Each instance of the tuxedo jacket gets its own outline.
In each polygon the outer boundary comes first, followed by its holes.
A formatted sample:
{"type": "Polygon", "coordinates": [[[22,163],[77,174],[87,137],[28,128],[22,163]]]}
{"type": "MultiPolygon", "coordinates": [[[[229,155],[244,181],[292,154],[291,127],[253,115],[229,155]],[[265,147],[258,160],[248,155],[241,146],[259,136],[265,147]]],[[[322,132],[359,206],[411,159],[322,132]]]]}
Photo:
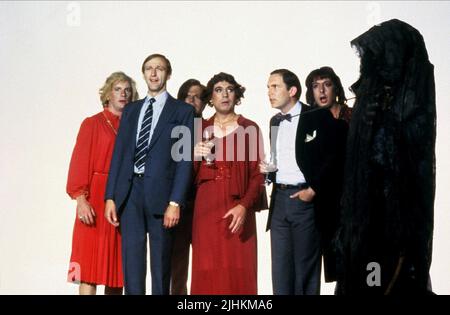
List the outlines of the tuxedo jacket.
{"type": "Polygon", "coordinates": [[[296,137],[296,156],[297,162],[307,182],[316,194],[313,200],[317,227],[321,236],[321,249],[324,260],[324,277],[326,282],[336,281],[336,265],[335,254],[332,241],[338,227],[340,214],[340,201],[342,195],[346,140],[348,128],[348,123],[341,119],[335,119],[328,108],[315,108],[301,115],[296,137]]]}
{"type": "Polygon", "coordinates": [[[348,125],[344,120],[335,119],[328,108],[321,108],[317,107],[301,115],[296,136],[296,158],[298,166],[304,175],[307,183],[316,192],[315,201],[316,208],[319,207],[318,211],[322,211],[321,207],[324,204],[339,202],[335,200],[341,195],[344,165],[345,161],[345,148],[348,125]]]}
{"type": "MultiPolygon", "coordinates": [[[[145,164],[144,183],[145,195],[144,204],[151,213],[163,215],[170,200],[183,205],[192,179],[192,159],[194,112],[193,107],[168,95],[167,99],[155,128],[150,142],[145,164]],[[183,153],[184,158],[176,161],[172,156],[172,150],[183,153]],[[176,146],[183,143],[182,147],[176,146]]],[[[115,201],[119,214],[123,209],[126,199],[131,189],[134,171],[134,161],[139,114],[144,103],[145,98],[129,104],[123,110],[113,153],[104,200],[111,199],[115,201]]]]}
{"type": "MultiPolygon", "coordinates": [[[[278,129],[279,123],[277,120],[277,115],[273,115],[270,121],[270,138],[271,155],[276,156],[276,146],[278,134],[278,129]]],[[[274,203],[275,197],[277,193],[277,189],[275,185],[276,181],[276,172],[269,174],[269,179],[274,183],[272,187],[272,191],[270,200],[269,209],[268,219],[266,227],[267,232],[270,228],[272,215],[273,213],[274,203]]],[[[304,103],[300,102],[301,107],[301,111],[300,118],[305,112],[309,111],[311,107],[304,103]]],[[[295,139],[292,144],[295,145],[295,139]]]]}
{"type": "MultiPolygon", "coordinates": [[[[348,126],[345,121],[335,119],[328,108],[312,108],[308,105],[301,103],[302,108],[295,138],[292,144],[295,148],[296,161],[305,178],[306,182],[315,192],[314,204],[318,226],[322,233],[326,233],[324,229],[326,225],[329,232],[332,228],[327,225],[335,226],[337,218],[342,187],[342,183],[345,155],[345,145],[348,126]]],[[[277,189],[274,184],[269,210],[269,215],[267,227],[269,231],[272,212],[277,189]]],[[[272,140],[271,150],[275,153],[277,134],[271,136],[272,140]]],[[[270,126],[275,125],[276,115],[271,120],[270,126]]],[[[271,179],[276,183],[276,173],[271,179]]]]}

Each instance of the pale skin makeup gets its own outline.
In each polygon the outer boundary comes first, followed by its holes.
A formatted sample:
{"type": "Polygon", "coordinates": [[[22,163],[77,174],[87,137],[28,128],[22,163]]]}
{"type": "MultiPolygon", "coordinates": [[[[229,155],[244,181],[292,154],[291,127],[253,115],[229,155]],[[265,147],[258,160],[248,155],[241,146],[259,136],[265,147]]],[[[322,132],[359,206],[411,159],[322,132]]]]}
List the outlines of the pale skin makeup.
{"type": "Polygon", "coordinates": [[[127,104],[130,102],[132,94],[132,89],[130,83],[127,81],[119,81],[114,84],[112,90],[108,99],[108,104],[107,109],[115,115],[120,117],[125,106],[127,104]]]}

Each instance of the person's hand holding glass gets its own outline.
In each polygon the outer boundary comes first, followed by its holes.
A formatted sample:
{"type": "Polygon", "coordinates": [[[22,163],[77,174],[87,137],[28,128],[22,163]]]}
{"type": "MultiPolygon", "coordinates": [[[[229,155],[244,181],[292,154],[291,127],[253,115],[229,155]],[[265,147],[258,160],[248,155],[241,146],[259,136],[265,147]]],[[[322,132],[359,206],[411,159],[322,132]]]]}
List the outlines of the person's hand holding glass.
{"type": "Polygon", "coordinates": [[[203,138],[204,140],[196,145],[194,149],[194,155],[198,157],[200,157],[200,156],[204,158],[206,162],[204,163],[208,166],[210,166],[214,165],[214,155],[212,152],[212,150],[214,146],[214,141],[213,143],[214,136],[213,132],[211,130],[205,129],[204,134],[203,132],[204,137],[203,138]]]}
{"type": "Polygon", "coordinates": [[[214,164],[214,156],[212,153],[212,149],[214,146],[214,142],[212,141],[214,137],[214,136],[213,132],[207,129],[204,132],[204,136],[205,140],[204,143],[206,147],[207,151],[208,150],[210,151],[205,155],[206,165],[210,165],[209,166],[214,164]]]}
{"type": "Polygon", "coordinates": [[[266,154],[264,159],[260,164],[260,172],[264,174],[265,174],[265,178],[264,185],[268,186],[269,185],[273,182],[269,179],[269,174],[277,171],[277,168],[274,153],[272,153],[269,155],[266,154]]]}

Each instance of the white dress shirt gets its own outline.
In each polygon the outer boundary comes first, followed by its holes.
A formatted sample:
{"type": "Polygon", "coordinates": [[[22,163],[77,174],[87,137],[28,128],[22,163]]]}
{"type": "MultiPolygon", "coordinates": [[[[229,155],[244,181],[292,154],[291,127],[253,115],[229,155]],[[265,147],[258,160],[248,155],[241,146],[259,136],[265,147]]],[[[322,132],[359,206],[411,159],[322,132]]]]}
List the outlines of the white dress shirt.
{"type": "Polygon", "coordinates": [[[305,183],[305,179],[296,162],[295,141],[296,141],[295,137],[299,121],[299,115],[301,112],[301,105],[298,101],[291,110],[287,114],[291,114],[291,116],[296,116],[291,118],[291,121],[285,120],[281,121],[279,126],[276,143],[276,158],[278,170],[276,174],[276,182],[280,184],[296,185],[298,184],[305,183]]]}
{"type": "MultiPolygon", "coordinates": [[[[150,131],[149,140],[148,144],[150,144],[151,139],[156,126],[169,94],[165,90],[164,92],[154,97],[155,101],[153,104],[153,110],[152,123],[150,131]]],[[[150,103],[152,96],[148,95],[147,96],[141,109],[139,117],[136,138],[136,145],[137,143],[142,123],[145,113],[150,103]]],[[[143,173],[145,169],[145,165],[138,169],[134,165],[134,173],[143,173]]]]}

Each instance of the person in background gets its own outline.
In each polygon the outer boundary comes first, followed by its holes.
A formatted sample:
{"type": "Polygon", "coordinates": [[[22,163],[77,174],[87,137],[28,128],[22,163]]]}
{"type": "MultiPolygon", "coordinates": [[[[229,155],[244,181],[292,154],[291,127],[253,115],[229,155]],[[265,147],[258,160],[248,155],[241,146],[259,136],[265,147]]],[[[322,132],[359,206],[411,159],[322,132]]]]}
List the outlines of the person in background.
{"type": "Polygon", "coordinates": [[[189,79],[183,83],[180,87],[177,95],[177,99],[185,102],[191,105],[195,108],[195,117],[202,117],[202,113],[207,103],[206,96],[206,87],[200,83],[200,81],[196,79],[189,79]]]}
{"type": "Polygon", "coordinates": [[[336,257],[334,249],[332,245],[332,240],[337,230],[340,216],[340,202],[342,194],[347,132],[351,117],[352,109],[345,104],[346,100],[345,94],[340,79],[331,67],[326,66],[314,70],[306,77],[305,84],[307,88],[306,95],[306,100],[314,108],[322,108],[329,109],[335,119],[338,126],[333,136],[339,145],[336,146],[332,143],[328,145],[327,152],[334,157],[333,164],[323,164],[332,166],[327,169],[327,185],[324,185],[321,196],[315,197],[315,204],[318,215],[318,223],[320,227],[321,239],[321,245],[324,269],[324,276],[325,282],[331,282],[336,281],[336,257]],[[335,147],[331,152],[331,146],[335,147]]]}
{"type": "Polygon", "coordinates": [[[352,114],[352,108],[346,104],[347,99],[340,79],[331,67],[326,66],[313,70],[307,77],[305,83],[307,88],[306,95],[306,99],[307,103],[314,107],[320,106],[329,108],[334,118],[345,120],[349,125],[352,114]]]}
{"type": "Polygon", "coordinates": [[[109,224],[103,216],[104,206],[104,193],[114,145],[123,109],[131,101],[137,100],[138,96],[134,80],[122,72],[115,72],[109,76],[100,91],[100,99],[103,106],[103,111],[91,117],[85,119],[81,125],[70,163],[66,190],[70,197],[77,201],[76,217],[73,233],[72,250],[68,280],[72,282],[79,282],[79,293],[83,295],[88,294],[95,294],[97,285],[105,285],[105,294],[121,294],[123,285],[121,253],[121,236],[118,230],[109,224]]]}
{"type": "MultiPolygon", "coordinates": [[[[192,241],[192,221],[195,196],[195,190],[192,186],[187,198],[186,205],[182,212],[178,226],[175,228],[172,254],[171,273],[171,295],[187,295],[187,283],[189,267],[189,262],[190,248],[192,241]]],[[[189,79],[183,83],[180,87],[177,95],[177,99],[185,102],[191,105],[195,108],[195,117],[202,118],[202,113],[206,105],[205,95],[206,89],[197,79],[189,79]]]]}

